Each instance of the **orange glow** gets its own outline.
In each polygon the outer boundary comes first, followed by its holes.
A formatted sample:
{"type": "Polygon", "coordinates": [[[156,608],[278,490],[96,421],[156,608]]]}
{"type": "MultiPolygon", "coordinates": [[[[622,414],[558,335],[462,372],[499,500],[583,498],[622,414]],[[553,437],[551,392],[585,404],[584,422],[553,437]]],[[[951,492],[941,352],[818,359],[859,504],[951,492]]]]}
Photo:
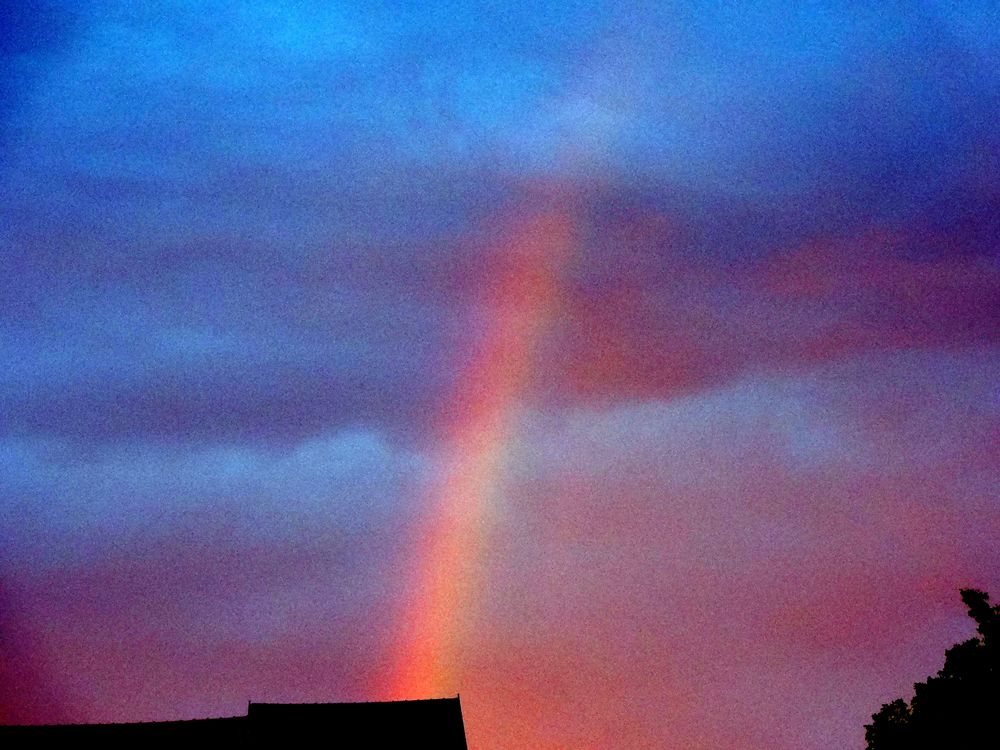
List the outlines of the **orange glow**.
{"type": "Polygon", "coordinates": [[[490,283],[485,303],[491,324],[484,342],[460,380],[459,391],[454,395],[457,417],[445,432],[445,454],[449,463],[433,495],[431,516],[417,544],[412,578],[400,622],[400,639],[395,650],[396,661],[386,691],[390,697],[417,698],[456,693],[462,669],[463,636],[475,617],[476,592],[482,588],[484,556],[495,521],[495,493],[504,470],[505,455],[513,440],[514,421],[530,375],[534,352],[558,304],[558,275],[571,249],[572,227],[566,211],[552,211],[520,223],[501,249],[501,266],[490,283]]]}

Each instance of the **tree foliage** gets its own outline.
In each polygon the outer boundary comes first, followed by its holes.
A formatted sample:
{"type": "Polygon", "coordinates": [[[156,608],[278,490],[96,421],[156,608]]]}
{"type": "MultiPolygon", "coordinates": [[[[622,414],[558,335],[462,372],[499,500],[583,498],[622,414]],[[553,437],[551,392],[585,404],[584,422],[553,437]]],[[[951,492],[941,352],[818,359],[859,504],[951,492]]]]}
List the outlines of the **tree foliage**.
{"type": "Polygon", "coordinates": [[[996,718],[1000,713],[1000,605],[991,606],[988,593],[973,589],[962,589],[961,597],[977,627],[979,636],[958,644],[946,650],[944,666],[936,675],[914,685],[914,696],[909,704],[901,698],[883,705],[866,727],[867,750],[914,750],[954,748],[1000,748],[1000,734],[997,730],[996,718]]]}

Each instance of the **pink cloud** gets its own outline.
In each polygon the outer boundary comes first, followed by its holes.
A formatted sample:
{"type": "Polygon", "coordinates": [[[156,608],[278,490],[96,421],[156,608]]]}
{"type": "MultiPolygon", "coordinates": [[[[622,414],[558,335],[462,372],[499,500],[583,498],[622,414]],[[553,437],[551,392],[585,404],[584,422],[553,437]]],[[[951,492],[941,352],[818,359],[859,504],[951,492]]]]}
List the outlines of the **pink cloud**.
{"type": "Polygon", "coordinates": [[[920,259],[910,250],[921,240],[918,232],[872,230],[849,237],[819,237],[785,251],[775,250],[762,260],[733,260],[729,267],[717,258],[700,260],[681,251],[681,238],[664,230],[651,241],[644,236],[656,217],[642,214],[632,218],[636,232],[620,231],[620,244],[613,245],[613,265],[603,266],[599,248],[580,260],[581,268],[604,269],[593,281],[570,283],[540,378],[553,390],[569,387],[588,395],[671,396],[713,387],[751,373],[790,373],[864,353],[918,348],[955,349],[994,344],[1000,339],[1000,268],[983,256],[962,253],[920,259]]]}

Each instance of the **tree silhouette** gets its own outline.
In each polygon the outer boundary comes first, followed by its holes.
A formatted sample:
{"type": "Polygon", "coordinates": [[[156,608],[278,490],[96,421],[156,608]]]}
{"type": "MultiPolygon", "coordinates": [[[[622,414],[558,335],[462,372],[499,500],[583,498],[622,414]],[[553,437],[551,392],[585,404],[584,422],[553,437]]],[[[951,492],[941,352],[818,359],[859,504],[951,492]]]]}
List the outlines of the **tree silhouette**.
{"type": "Polygon", "coordinates": [[[1000,713],[1000,605],[991,606],[988,593],[973,589],[962,589],[960,593],[969,615],[976,622],[979,636],[955,645],[946,651],[944,665],[937,675],[914,685],[914,696],[909,705],[901,698],[883,705],[866,727],[867,750],[913,750],[959,748],[971,750],[1000,747],[1000,734],[997,730],[996,718],[1000,713]]]}

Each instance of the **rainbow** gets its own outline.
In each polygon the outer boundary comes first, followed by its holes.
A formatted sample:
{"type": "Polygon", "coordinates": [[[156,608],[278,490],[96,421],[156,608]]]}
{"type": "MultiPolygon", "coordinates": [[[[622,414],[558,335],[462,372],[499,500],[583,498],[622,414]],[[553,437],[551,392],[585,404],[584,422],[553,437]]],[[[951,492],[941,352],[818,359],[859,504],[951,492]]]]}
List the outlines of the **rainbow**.
{"type": "Polygon", "coordinates": [[[446,465],[429,501],[433,510],[420,535],[402,613],[398,620],[399,632],[385,693],[394,698],[419,698],[458,693],[464,641],[475,613],[476,597],[484,583],[485,554],[496,519],[496,500],[506,458],[515,438],[516,419],[532,370],[537,347],[559,306],[559,274],[571,252],[573,229],[570,213],[564,206],[533,214],[502,234],[506,238],[498,249],[499,267],[492,275],[484,301],[490,319],[489,332],[460,379],[453,399],[455,416],[444,432],[446,465]]]}

